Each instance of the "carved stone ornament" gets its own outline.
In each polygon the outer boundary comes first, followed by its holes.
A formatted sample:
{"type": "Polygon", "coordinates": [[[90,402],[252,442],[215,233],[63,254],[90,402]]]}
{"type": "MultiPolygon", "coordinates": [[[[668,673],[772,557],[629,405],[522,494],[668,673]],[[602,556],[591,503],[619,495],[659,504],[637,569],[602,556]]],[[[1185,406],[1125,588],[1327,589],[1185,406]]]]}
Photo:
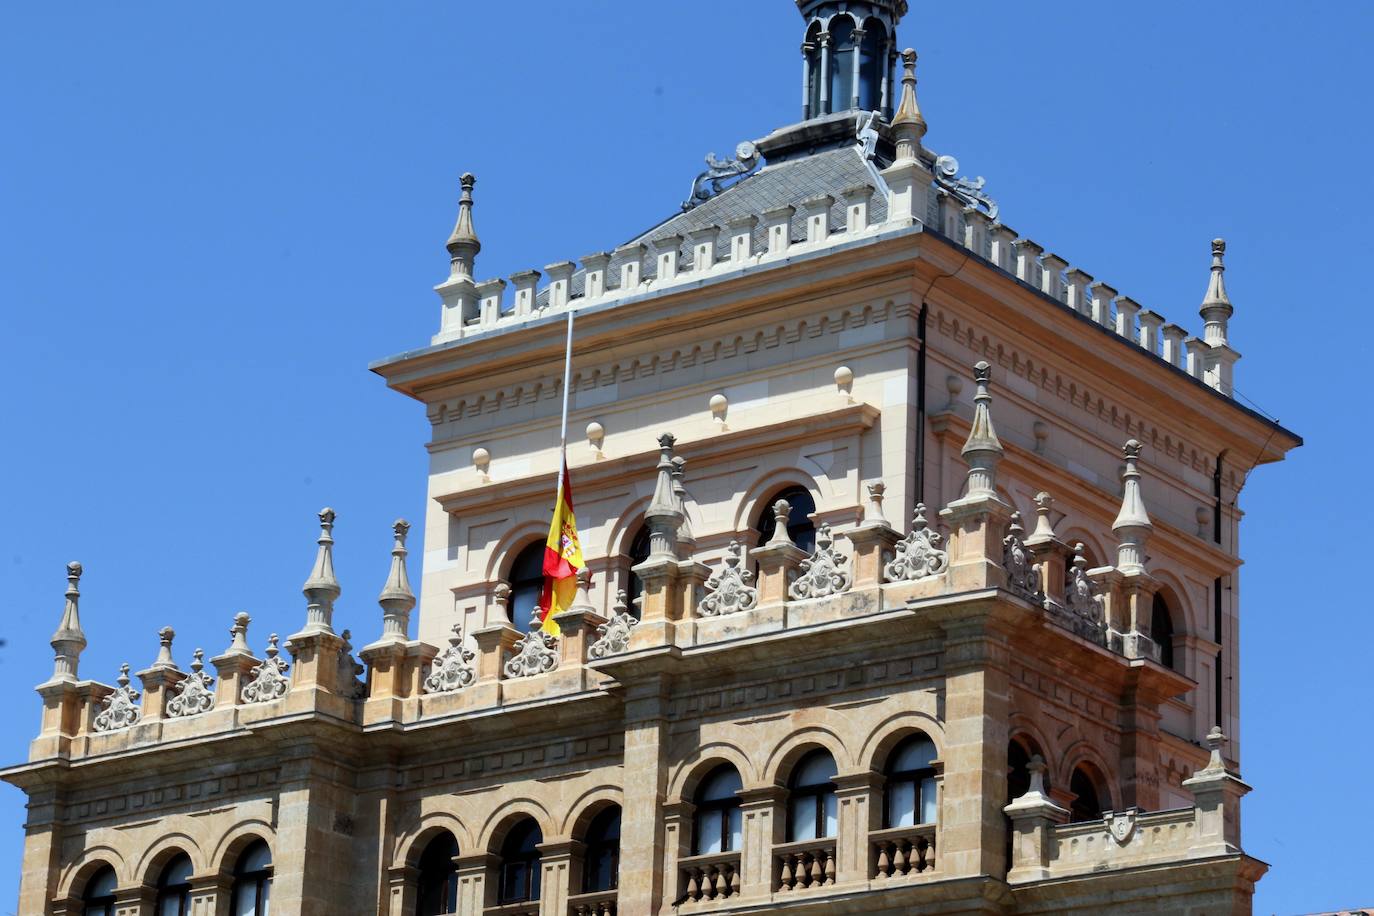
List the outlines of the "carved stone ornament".
{"type": "Polygon", "coordinates": [[[291,664],[279,656],[278,635],[274,633],[269,636],[269,644],[266,650],[266,657],[262,663],[251,670],[252,679],[242,690],[242,701],[247,704],[266,702],[282,698],[289,691],[290,683],[286,674],[291,664]]]}
{"type": "Polygon", "coordinates": [[[512,679],[529,677],[550,672],[557,668],[559,659],[556,638],[543,630],[541,609],[536,608],[529,624],[529,631],[514,644],[512,655],[506,662],[503,669],[506,677],[512,679]]]}
{"type": "Polygon", "coordinates": [[[997,220],[999,213],[999,207],[996,201],[985,192],[986,180],[982,176],[972,179],[958,175],[960,168],[958,160],[951,155],[942,155],[937,157],[935,165],[935,182],[947,190],[967,206],[980,209],[992,220],[997,220]]]}
{"type": "Polygon", "coordinates": [[[474,683],[476,678],[475,668],[472,663],[476,654],[464,644],[462,628],[460,624],[454,624],[449,640],[449,647],[443,650],[432,662],[430,671],[423,683],[423,692],[430,694],[439,694],[455,692],[474,683]]]}
{"type": "Polygon", "coordinates": [[[1019,513],[1013,513],[1007,536],[1003,540],[1003,564],[1007,577],[1007,586],[1010,591],[1038,605],[1043,599],[1039,571],[1031,562],[1031,555],[1024,541],[1024,531],[1019,513]]]}
{"type": "Polygon", "coordinates": [[[141,695],[139,691],[130,686],[129,665],[126,663],[121,666],[121,672],[114,692],[102,700],[103,710],[95,718],[94,727],[97,732],[111,732],[131,727],[141,720],[141,709],[137,704],[141,695]]]}
{"type": "Polygon", "coordinates": [[[175,687],[179,694],[169,700],[167,706],[167,715],[172,718],[188,717],[211,711],[215,702],[215,696],[212,688],[216,678],[204,671],[204,651],[197,647],[191,665],[191,672],[175,687]]]}
{"type": "Polygon", "coordinates": [[[753,572],[742,567],[744,547],[736,541],[732,541],[727,549],[725,564],[708,579],[706,585],[706,594],[698,606],[698,613],[703,616],[720,616],[752,609],[757,603],[757,589],[750,584],[753,579],[753,572]]]}
{"type": "Polygon", "coordinates": [[[948,553],[942,548],[943,536],[929,527],[925,516],[926,506],[921,502],[916,507],[911,530],[906,537],[895,545],[895,556],[884,567],[885,580],[892,582],[920,579],[942,574],[948,568],[948,553]]]}
{"type": "Polygon", "coordinates": [[[1075,556],[1067,573],[1065,591],[1065,608],[1071,629],[1079,635],[1104,645],[1106,641],[1106,628],[1103,611],[1103,599],[1097,593],[1097,588],[1087,574],[1088,563],[1084,554],[1084,545],[1079,543],[1075,545],[1075,556]]]}
{"type": "Polygon", "coordinates": [[[358,678],[365,672],[365,667],[354,658],[351,640],[351,630],[345,629],[341,635],[343,642],[339,656],[338,691],[339,695],[351,699],[363,698],[366,693],[366,684],[358,678]]]}
{"type": "Polygon", "coordinates": [[[1106,827],[1110,835],[1119,845],[1124,846],[1129,842],[1137,827],[1137,809],[1133,807],[1123,812],[1106,812],[1103,816],[1106,827]]]}
{"type": "Polygon", "coordinates": [[[640,622],[628,611],[627,596],[625,590],[620,590],[610,619],[597,627],[598,638],[589,648],[588,653],[591,658],[598,659],[627,651],[633,628],[640,622]]]}
{"type": "Polygon", "coordinates": [[[834,548],[834,539],[828,523],[822,523],[816,530],[815,547],[811,556],[802,561],[800,573],[788,588],[789,599],[798,600],[831,596],[849,590],[851,578],[847,569],[848,557],[834,548]]]}
{"type": "Polygon", "coordinates": [[[690,198],[681,205],[684,211],[689,210],[719,194],[725,189],[725,183],[748,175],[760,166],[761,158],[756,145],[748,140],[737,145],[734,160],[719,159],[713,152],[706,156],[707,171],[703,172],[694,180],[690,198]]]}

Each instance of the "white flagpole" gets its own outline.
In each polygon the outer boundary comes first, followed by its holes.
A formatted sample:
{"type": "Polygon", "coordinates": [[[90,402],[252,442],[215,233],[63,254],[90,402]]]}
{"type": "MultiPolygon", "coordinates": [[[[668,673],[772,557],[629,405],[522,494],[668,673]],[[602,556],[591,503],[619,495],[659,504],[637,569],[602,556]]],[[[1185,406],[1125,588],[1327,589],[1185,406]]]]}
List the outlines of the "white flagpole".
{"type": "Polygon", "coordinates": [[[570,308],[567,314],[567,332],[566,339],[560,441],[560,465],[556,495],[555,512],[561,504],[563,481],[566,471],[566,448],[571,375],[574,311],[570,308]]]}

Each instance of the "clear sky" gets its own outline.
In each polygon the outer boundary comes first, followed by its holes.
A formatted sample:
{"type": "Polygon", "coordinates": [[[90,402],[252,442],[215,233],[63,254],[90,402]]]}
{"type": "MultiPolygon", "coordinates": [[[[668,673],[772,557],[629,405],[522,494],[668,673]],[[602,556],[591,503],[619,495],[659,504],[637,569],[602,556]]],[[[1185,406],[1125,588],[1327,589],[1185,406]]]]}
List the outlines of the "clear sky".
{"type": "MultiPolygon", "coordinates": [[[[431,286],[443,278],[461,172],[477,173],[478,276],[494,277],[615,246],[675,211],[708,151],[725,152],[799,116],[801,22],[790,0],[539,2],[46,3],[16,0],[0,6],[0,384],[0,636],[0,760],[19,763],[40,722],[33,686],[48,677],[67,560],[83,561],[84,676],[111,682],[125,659],[137,669],[153,661],[159,626],[173,624],[183,667],[195,646],[221,652],[235,611],[252,613],[254,641],[301,626],[319,508],[337,508],[338,620],[365,642],[378,634],[391,520],[423,517],[427,426],[421,405],[386,390],[367,362],[427,342],[440,314],[431,286]]],[[[1369,789],[1371,604],[1368,585],[1369,344],[1369,75],[1374,3],[998,3],[972,8],[914,0],[900,40],[917,48],[928,144],[986,178],[1007,223],[1166,317],[1197,330],[1211,237],[1226,236],[1239,391],[1308,441],[1286,464],[1256,470],[1244,492],[1243,708],[1246,848],[1273,867],[1258,889],[1256,912],[1288,914],[1374,903],[1369,789]]],[[[23,816],[21,792],[0,786],[0,913],[16,899],[23,816]]]]}

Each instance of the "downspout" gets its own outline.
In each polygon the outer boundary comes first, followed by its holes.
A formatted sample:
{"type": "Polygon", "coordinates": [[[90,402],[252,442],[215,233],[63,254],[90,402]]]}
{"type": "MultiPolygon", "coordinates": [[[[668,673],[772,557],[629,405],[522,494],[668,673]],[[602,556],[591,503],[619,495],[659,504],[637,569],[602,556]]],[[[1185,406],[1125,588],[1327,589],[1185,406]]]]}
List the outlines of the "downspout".
{"type": "MultiPolygon", "coordinates": [[[[1218,648],[1214,666],[1214,724],[1221,728],[1223,719],[1223,628],[1222,598],[1223,594],[1223,577],[1216,577],[1213,584],[1214,636],[1218,648]]],[[[1215,543],[1222,545],[1222,515],[1223,511],[1222,488],[1223,458],[1219,454],[1213,476],[1213,535],[1215,543]]]]}

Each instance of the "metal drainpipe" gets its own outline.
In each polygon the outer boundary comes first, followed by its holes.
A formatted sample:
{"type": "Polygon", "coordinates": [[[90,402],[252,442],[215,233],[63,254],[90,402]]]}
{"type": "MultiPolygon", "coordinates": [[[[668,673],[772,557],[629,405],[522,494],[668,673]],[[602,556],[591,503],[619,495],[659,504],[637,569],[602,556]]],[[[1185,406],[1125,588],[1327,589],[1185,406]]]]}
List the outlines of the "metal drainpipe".
{"type": "Polygon", "coordinates": [[[917,502],[924,502],[925,461],[926,385],[927,363],[927,317],[928,311],[926,303],[923,299],[918,316],[918,338],[919,346],[916,373],[918,390],[917,395],[917,413],[914,448],[916,465],[915,469],[917,502]]]}
{"type": "MultiPolygon", "coordinates": [[[[1223,581],[1222,577],[1216,577],[1213,584],[1214,624],[1214,635],[1218,648],[1214,669],[1214,724],[1221,728],[1223,717],[1223,641],[1223,616],[1222,609],[1223,581]]],[[[1213,537],[1218,546],[1222,543],[1222,514],[1223,510],[1222,489],[1223,457],[1218,456],[1213,478],[1214,512],[1213,537]]]]}

